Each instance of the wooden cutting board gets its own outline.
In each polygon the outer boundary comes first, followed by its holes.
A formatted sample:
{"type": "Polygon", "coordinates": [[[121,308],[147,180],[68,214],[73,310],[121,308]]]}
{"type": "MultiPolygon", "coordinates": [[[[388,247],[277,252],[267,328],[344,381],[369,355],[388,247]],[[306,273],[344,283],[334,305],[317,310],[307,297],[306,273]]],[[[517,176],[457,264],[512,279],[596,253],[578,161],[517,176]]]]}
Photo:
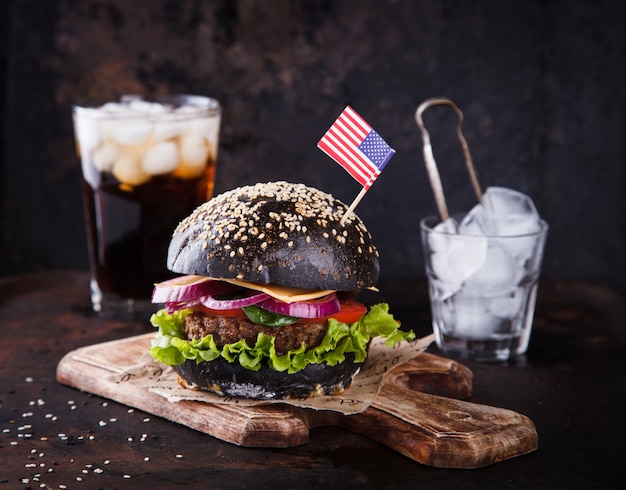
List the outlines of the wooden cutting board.
{"type": "Polygon", "coordinates": [[[145,353],[154,333],[80,348],[67,354],[58,365],[57,378],[59,382],[124,404],[184,425],[231,443],[243,446],[266,447],[291,447],[308,442],[310,429],[321,426],[338,426],[374,439],[416,461],[429,466],[453,468],[478,468],[537,450],[538,438],[535,426],[529,418],[510,410],[472,403],[458,399],[471,397],[472,373],[468,368],[454,361],[426,353],[393,369],[385,379],[383,387],[371,406],[365,412],[347,416],[337,412],[312,410],[281,404],[246,407],[190,401],[170,402],[163,397],[129,383],[116,383],[107,379],[113,374],[120,374],[134,366],[145,353]]]}

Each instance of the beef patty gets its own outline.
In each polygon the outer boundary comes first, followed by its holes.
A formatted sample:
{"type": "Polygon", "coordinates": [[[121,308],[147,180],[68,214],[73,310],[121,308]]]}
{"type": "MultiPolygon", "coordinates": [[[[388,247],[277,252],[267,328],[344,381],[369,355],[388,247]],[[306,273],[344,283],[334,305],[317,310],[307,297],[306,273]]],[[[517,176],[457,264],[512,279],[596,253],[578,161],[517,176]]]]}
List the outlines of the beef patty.
{"type": "Polygon", "coordinates": [[[287,351],[299,349],[304,341],[308,349],[318,346],[324,337],[327,329],[327,323],[319,323],[299,322],[285,326],[267,326],[254,323],[247,319],[234,318],[208,315],[200,312],[193,312],[185,317],[184,330],[188,339],[200,339],[212,333],[216,345],[220,348],[227,344],[236,342],[241,339],[245,339],[246,343],[251,347],[255,345],[258,333],[262,332],[267,335],[275,337],[275,347],[278,355],[284,355],[287,351]]]}

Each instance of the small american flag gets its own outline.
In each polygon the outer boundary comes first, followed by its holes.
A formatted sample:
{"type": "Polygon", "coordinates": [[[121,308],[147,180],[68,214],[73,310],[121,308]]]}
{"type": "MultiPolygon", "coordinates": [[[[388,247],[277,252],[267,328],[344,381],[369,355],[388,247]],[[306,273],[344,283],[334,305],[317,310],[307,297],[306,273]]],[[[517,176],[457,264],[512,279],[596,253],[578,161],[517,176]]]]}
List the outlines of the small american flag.
{"type": "Polygon", "coordinates": [[[393,156],[395,152],[365,120],[348,105],[318,143],[318,147],[338,163],[356,180],[367,190],[377,178],[384,167],[393,156]]]}

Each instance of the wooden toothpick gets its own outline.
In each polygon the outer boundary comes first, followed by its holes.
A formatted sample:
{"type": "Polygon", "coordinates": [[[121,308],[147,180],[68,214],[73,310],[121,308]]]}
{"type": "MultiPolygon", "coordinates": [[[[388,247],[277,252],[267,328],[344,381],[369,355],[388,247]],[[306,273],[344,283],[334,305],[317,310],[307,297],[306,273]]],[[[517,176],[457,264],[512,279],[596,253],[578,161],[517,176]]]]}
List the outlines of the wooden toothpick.
{"type": "Polygon", "coordinates": [[[340,225],[343,226],[348,217],[354,210],[359,203],[365,195],[368,189],[367,190],[364,186],[359,194],[358,194],[342,217],[340,221],[340,225]]]}

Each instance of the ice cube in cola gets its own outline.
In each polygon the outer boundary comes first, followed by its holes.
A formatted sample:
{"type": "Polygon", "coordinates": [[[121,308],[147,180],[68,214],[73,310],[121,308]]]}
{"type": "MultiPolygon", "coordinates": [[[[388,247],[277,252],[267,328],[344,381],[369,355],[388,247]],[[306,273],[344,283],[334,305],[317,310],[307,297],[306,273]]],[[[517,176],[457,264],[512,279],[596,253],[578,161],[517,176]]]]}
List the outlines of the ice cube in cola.
{"type": "Polygon", "coordinates": [[[78,152],[81,161],[82,179],[90,253],[94,309],[98,310],[104,307],[99,298],[105,303],[148,301],[154,284],[170,276],[166,268],[166,254],[171,235],[176,225],[198,205],[210,198],[213,192],[221,111],[217,100],[196,96],[174,96],[152,102],[133,97],[95,107],[74,107],[74,123],[78,152]]]}

